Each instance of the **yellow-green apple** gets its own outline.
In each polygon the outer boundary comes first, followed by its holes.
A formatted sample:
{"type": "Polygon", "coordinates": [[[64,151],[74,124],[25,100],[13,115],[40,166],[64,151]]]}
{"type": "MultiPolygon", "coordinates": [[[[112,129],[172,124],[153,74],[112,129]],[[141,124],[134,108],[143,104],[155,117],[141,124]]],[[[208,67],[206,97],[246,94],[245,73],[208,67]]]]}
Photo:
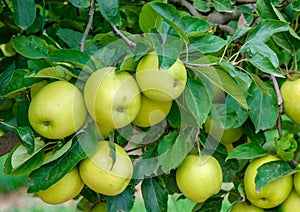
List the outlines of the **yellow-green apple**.
{"type": "Polygon", "coordinates": [[[293,189],[292,191],[284,202],[280,205],[279,210],[281,212],[293,212],[300,211],[300,195],[293,189]]]}
{"type": "Polygon", "coordinates": [[[186,83],[187,79],[187,75],[185,67],[181,60],[177,59],[173,65],[167,69],[159,69],[159,62],[157,52],[151,52],[142,58],[138,64],[136,71],[136,79],[140,88],[144,95],[151,99],[155,101],[170,101],[176,98],[181,95],[184,90],[186,83]]]}
{"type": "Polygon", "coordinates": [[[67,201],[72,199],[78,195],[81,191],[84,186],[84,184],[81,179],[77,167],[76,167],[68,173],[57,182],[45,190],[41,190],[36,194],[45,202],[51,204],[60,204],[67,201]]]}
{"type": "MultiPolygon", "coordinates": [[[[296,172],[293,176],[293,185],[296,192],[300,195],[300,171],[296,172]]],[[[300,167],[300,165],[297,166],[300,167]]]]}
{"type": "Polygon", "coordinates": [[[238,202],[234,204],[230,211],[231,212],[264,212],[264,209],[257,207],[254,205],[250,203],[244,202],[238,202]]]}
{"type": "Polygon", "coordinates": [[[268,155],[256,159],[250,163],[246,169],[244,177],[244,187],[246,196],[250,202],[258,207],[266,209],[271,208],[278,206],[287,198],[291,191],[293,186],[292,176],[288,175],[272,181],[259,190],[257,190],[255,182],[255,178],[257,173],[258,168],[265,163],[278,160],[280,159],[272,155],[268,155]]]}
{"type": "Polygon", "coordinates": [[[130,158],[123,148],[114,143],[116,156],[114,162],[111,153],[112,150],[109,145],[109,142],[105,141],[100,141],[98,145],[94,154],[87,158],[82,161],[79,166],[80,175],[84,183],[91,189],[97,192],[105,195],[112,196],[119,194],[125,190],[131,179],[133,172],[133,166],[130,158]]]}
{"type": "Polygon", "coordinates": [[[213,156],[203,155],[202,156],[196,155],[188,155],[184,160],[182,164],[177,168],[176,173],[176,182],[180,191],[189,199],[195,202],[203,202],[213,195],[218,193],[220,191],[222,184],[222,170],[219,163],[213,156]]]}
{"type": "Polygon", "coordinates": [[[98,203],[98,204],[94,206],[91,210],[91,212],[106,212],[107,210],[107,208],[105,204],[103,203],[98,203]]]}
{"type": "Polygon", "coordinates": [[[238,141],[243,134],[243,131],[241,127],[225,129],[216,122],[213,120],[209,118],[208,117],[206,121],[204,124],[204,128],[206,132],[210,134],[210,135],[221,143],[225,145],[230,144],[236,141],[238,141]]]}
{"type": "Polygon", "coordinates": [[[283,83],[280,89],[283,101],[283,103],[284,113],[295,123],[300,125],[300,105],[296,103],[300,101],[300,80],[299,78],[293,81],[292,81],[288,79],[283,83]]]}
{"type": "Polygon", "coordinates": [[[140,91],[136,82],[134,78],[128,73],[124,71],[116,72],[114,67],[105,67],[93,73],[88,79],[85,86],[84,91],[84,96],[86,105],[89,113],[94,120],[100,125],[104,127],[112,129],[124,127],[133,121],[137,115],[139,111],[141,106],[141,102],[140,91]]]}
{"type": "Polygon", "coordinates": [[[28,115],[30,123],[36,132],[45,137],[51,139],[58,139],[66,137],[76,132],[82,125],[86,119],[87,113],[85,106],[83,97],[79,89],[74,85],[66,81],[56,81],[46,85],[42,88],[36,94],[32,99],[29,106],[28,115]]]}
{"type": "Polygon", "coordinates": [[[137,116],[133,122],[136,126],[143,127],[147,127],[152,126],[162,121],[168,114],[170,110],[172,105],[172,101],[160,102],[149,99],[149,98],[142,94],[141,97],[141,108],[137,116]]]}

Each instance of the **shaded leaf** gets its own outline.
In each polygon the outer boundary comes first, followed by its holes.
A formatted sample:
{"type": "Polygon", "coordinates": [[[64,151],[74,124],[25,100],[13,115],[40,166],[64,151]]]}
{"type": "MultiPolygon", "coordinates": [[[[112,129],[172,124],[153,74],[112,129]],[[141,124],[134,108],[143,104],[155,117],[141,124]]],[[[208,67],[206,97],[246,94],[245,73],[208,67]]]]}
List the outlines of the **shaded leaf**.
{"type": "Polygon", "coordinates": [[[82,33],[71,29],[65,28],[57,30],[57,33],[56,33],[59,37],[61,39],[71,48],[74,49],[79,50],[79,45],[82,37],[82,33]]]}
{"type": "Polygon", "coordinates": [[[239,28],[237,29],[232,36],[228,36],[227,41],[227,45],[231,43],[235,40],[239,38],[249,31],[249,30],[253,28],[245,26],[241,28],[239,28]]]}
{"type": "Polygon", "coordinates": [[[195,18],[190,16],[183,16],[182,19],[183,23],[185,26],[185,32],[187,33],[188,37],[196,37],[201,35],[210,30],[211,26],[209,23],[204,20],[199,18],[195,18]]]}
{"type": "Polygon", "coordinates": [[[16,127],[16,130],[22,142],[22,143],[27,150],[27,153],[30,155],[34,152],[35,148],[35,141],[33,131],[27,126],[18,126],[20,127],[16,127]]]}
{"type": "Polygon", "coordinates": [[[283,77],[283,75],[280,71],[279,72],[275,66],[274,68],[274,66],[270,60],[270,58],[259,54],[257,54],[248,60],[248,61],[257,68],[263,72],[279,77],[283,77]]]}
{"type": "Polygon", "coordinates": [[[211,2],[215,9],[220,12],[227,12],[229,13],[234,11],[235,10],[235,6],[231,5],[231,1],[229,0],[211,0],[211,2]]]}
{"type": "Polygon", "coordinates": [[[259,191],[266,185],[270,182],[271,182],[280,178],[281,177],[294,173],[294,171],[287,162],[280,160],[275,160],[277,161],[273,161],[265,163],[262,165],[257,169],[257,173],[255,178],[256,190],[259,191]]]}
{"type": "Polygon", "coordinates": [[[107,211],[115,211],[130,212],[133,206],[135,200],[134,191],[132,188],[128,187],[122,192],[122,193],[115,196],[105,196],[105,198],[107,202],[107,211]]]}
{"type": "Polygon", "coordinates": [[[35,36],[31,36],[27,37],[23,36],[17,36],[12,40],[12,44],[15,51],[25,57],[32,59],[40,59],[45,58],[48,54],[48,47],[46,42],[40,38],[35,36]]]}
{"type": "Polygon", "coordinates": [[[119,0],[112,0],[108,1],[104,0],[98,0],[98,5],[101,13],[106,20],[107,21],[112,23],[116,26],[120,26],[122,24],[121,19],[119,8],[119,0]]]}
{"type": "Polygon", "coordinates": [[[210,212],[221,211],[222,204],[223,198],[221,197],[211,197],[202,204],[200,205],[196,205],[193,210],[193,212],[210,212]]]}
{"type": "Polygon", "coordinates": [[[15,64],[16,63],[13,63],[5,69],[1,74],[0,72],[0,94],[3,94],[4,90],[7,85],[9,85],[9,84],[12,79],[14,74],[15,64]]]}
{"type": "Polygon", "coordinates": [[[247,143],[239,145],[233,149],[233,151],[227,156],[226,160],[233,159],[252,159],[263,156],[268,154],[261,146],[256,143],[252,142],[248,143],[247,143]]]}
{"type": "Polygon", "coordinates": [[[22,29],[25,30],[30,26],[32,25],[36,17],[36,12],[35,1],[33,0],[12,0],[12,2],[14,10],[14,20],[17,25],[22,29]]]}
{"type": "Polygon", "coordinates": [[[205,36],[200,36],[196,38],[191,39],[189,48],[190,48],[191,51],[195,49],[203,53],[209,53],[216,52],[220,50],[226,45],[226,41],[223,39],[217,36],[211,35],[203,35],[205,36]]]}
{"type": "Polygon", "coordinates": [[[85,8],[89,6],[90,2],[90,0],[70,0],[68,1],[76,7],[81,8],[85,8]]]}

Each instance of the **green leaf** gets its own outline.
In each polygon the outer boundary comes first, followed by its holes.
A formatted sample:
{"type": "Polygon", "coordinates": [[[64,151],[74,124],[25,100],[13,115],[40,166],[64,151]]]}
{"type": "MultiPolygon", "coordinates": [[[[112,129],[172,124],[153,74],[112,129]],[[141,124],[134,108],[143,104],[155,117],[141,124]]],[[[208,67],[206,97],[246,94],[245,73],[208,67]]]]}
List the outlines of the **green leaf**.
{"type": "Polygon", "coordinates": [[[182,19],[182,21],[185,26],[185,32],[187,33],[188,37],[196,37],[202,35],[206,32],[210,30],[211,26],[208,22],[199,18],[195,18],[190,16],[183,16],[182,19]]]}
{"type": "Polygon", "coordinates": [[[193,3],[193,7],[197,8],[198,10],[202,12],[206,12],[210,11],[210,9],[209,5],[206,1],[202,0],[194,0],[193,3]]]}
{"type": "Polygon", "coordinates": [[[226,12],[231,13],[229,12],[234,12],[235,8],[236,7],[231,5],[231,1],[229,0],[211,0],[211,2],[215,9],[220,12],[226,12]]]}
{"type": "Polygon", "coordinates": [[[227,39],[227,45],[229,45],[231,43],[235,40],[239,38],[249,31],[249,30],[253,28],[245,26],[241,28],[239,28],[237,29],[232,36],[228,36],[227,39]]]}
{"type": "Polygon", "coordinates": [[[287,31],[289,26],[287,23],[277,20],[272,20],[264,19],[260,21],[253,31],[250,32],[247,37],[246,41],[245,45],[246,44],[251,41],[260,42],[264,43],[270,39],[273,34],[280,32],[287,31]]]}
{"type": "Polygon", "coordinates": [[[16,128],[16,130],[22,142],[22,143],[27,150],[27,153],[30,155],[34,152],[35,148],[35,141],[34,137],[33,132],[28,126],[20,126],[16,128]]]}
{"type": "Polygon", "coordinates": [[[68,69],[65,68],[61,66],[57,66],[53,67],[50,67],[42,69],[35,74],[32,74],[27,77],[32,78],[48,78],[61,80],[65,80],[67,81],[71,79],[71,75],[70,77],[68,69]]]}
{"type": "Polygon", "coordinates": [[[32,36],[27,37],[23,36],[18,36],[13,39],[12,42],[13,47],[16,52],[27,58],[34,59],[40,59],[45,58],[48,54],[48,46],[46,42],[40,38],[32,35],[32,36]]]}
{"type": "Polygon", "coordinates": [[[294,139],[294,135],[290,133],[286,133],[279,139],[275,138],[275,142],[276,146],[277,154],[281,159],[285,161],[289,161],[293,159],[294,155],[294,153],[297,149],[298,145],[297,141],[294,139]]]}
{"type": "Polygon", "coordinates": [[[222,207],[223,197],[211,197],[202,204],[200,205],[200,209],[199,207],[198,209],[199,205],[196,205],[193,210],[193,212],[209,212],[222,211],[221,209],[222,207]]]}
{"type": "Polygon", "coordinates": [[[218,87],[223,90],[235,99],[243,108],[247,110],[248,108],[247,102],[245,97],[241,88],[228,74],[223,71],[213,67],[192,67],[188,66],[195,74],[199,76],[203,76],[210,80],[212,83],[218,87]]]}
{"type": "Polygon", "coordinates": [[[100,11],[103,16],[106,20],[107,21],[112,23],[116,26],[120,26],[122,23],[119,8],[119,0],[109,0],[111,1],[103,0],[98,0],[98,3],[100,11]]]}
{"type": "Polygon", "coordinates": [[[51,155],[44,160],[42,165],[46,164],[55,160],[59,158],[69,150],[72,146],[72,140],[69,141],[63,145],[60,149],[56,151],[51,153],[51,155]]]}
{"type": "Polygon", "coordinates": [[[277,161],[273,161],[265,163],[262,165],[257,169],[257,173],[255,178],[256,190],[259,191],[266,185],[269,183],[287,175],[289,175],[293,174],[294,170],[292,169],[288,163],[282,160],[275,160],[277,161]]]}
{"type": "Polygon", "coordinates": [[[163,211],[167,211],[168,194],[166,190],[164,190],[162,186],[157,182],[156,178],[146,178],[148,179],[144,179],[141,186],[142,194],[144,201],[146,209],[146,211],[158,212],[163,211]]]}
{"type": "Polygon", "coordinates": [[[195,49],[205,54],[206,53],[210,53],[217,52],[223,48],[226,44],[226,41],[220,37],[212,35],[205,35],[194,38],[192,38],[190,42],[190,46],[189,47],[191,51],[195,49]]]}
{"type": "Polygon", "coordinates": [[[169,25],[173,27],[182,38],[187,42],[189,41],[188,37],[185,33],[185,27],[182,21],[181,17],[179,13],[173,5],[169,4],[162,3],[156,2],[151,2],[150,4],[154,11],[164,19],[169,25]]]}
{"type": "Polygon", "coordinates": [[[233,159],[252,159],[263,156],[268,154],[261,146],[256,143],[252,142],[248,143],[247,143],[236,146],[231,153],[227,156],[226,160],[233,159]]]}
{"type": "Polygon", "coordinates": [[[14,74],[15,64],[16,63],[13,63],[5,69],[1,74],[0,72],[0,94],[2,94],[3,93],[6,86],[9,85],[9,84],[12,79],[14,74]]]}
{"type": "Polygon", "coordinates": [[[79,50],[64,49],[61,49],[53,51],[48,57],[51,61],[56,62],[64,62],[72,64],[80,68],[89,73],[91,73],[96,70],[95,64],[94,63],[89,56],[84,53],[79,51],[79,50]]]}
{"type": "Polygon", "coordinates": [[[32,25],[36,17],[36,9],[34,0],[12,0],[12,2],[14,10],[14,20],[17,25],[23,30],[25,30],[30,26],[32,25]]]}
{"type": "Polygon", "coordinates": [[[283,77],[283,75],[280,71],[279,72],[275,66],[274,68],[274,66],[270,60],[270,58],[259,54],[255,54],[253,57],[248,60],[250,63],[263,72],[273,75],[277,77],[283,77]]]}
{"type": "Polygon", "coordinates": [[[199,128],[204,123],[207,118],[209,112],[212,104],[212,98],[206,87],[202,83],[202,82],[191,79],[187,81],[187,83],[186,87],[184,91],[184,96],[185,104],[192,114],[197,121],[199,128]]]}
{"type": "Polygon", "coordinates": [[[82,33],[71,29],[65,28],[57,30],[57,36],[65,42],[70,48],[74,49],[79,50],[79,45],[82,37],[82,33]]]}
{"type": "Polygon", "coordinates": [[[130,212],[133,206],[135,200],[134,191],[132,188],[128,187],[122,192],[122,193],[115,196],[105,196],[105,198],[107,202],[107,211],[115,211],[130,212]]]}
{"type": "Polygon", "coordinates": [[[150,33],[151,31],[151,29],[155,28],[157,31],[161,33],[162,31],[162,24],[163,20],[161,16],[157,13],[155,11],[152,7],[150,2],[145,4],[144,5],[139,16],[139,25],[141,29],[144,33],[150,33]]]}
{"type": "Polygon", "coordinates": [[[249,107],[249,114],[250,118],[254,124],[256,133],[260,131],[261,130],[265,130],[273,127],[276,123],[278,116],[278,109],[275,91],[271,88],[269,88],[269,95],[264,94],[262,90],[261,90],[253,84],[250,88],[249,91],[250,95],[248,96],[247,100],[249,107]]]}
{"type": "Polygon", "coordinates": [[[63,155],[56,160],[43,165],[38,169],[34,171],[29,175],[31,179],[28,184],[28,192],[30,193],[37,192],[41,190],[44,190],[48,188],[59,180],[69,172],[82,160],[93,153],[97,144],[97,138],[96,138],[93,125],[90,125],[86,130],[86,131],[79,135],[72,140],[75,140],[73,146],[63,155]]]}
{"type": "Polygon", "coordinates": [[[87,8],[89,6],[90,2],[90,0],[70,0],[68,1],[76,7],[81,8],[87,8]]]}

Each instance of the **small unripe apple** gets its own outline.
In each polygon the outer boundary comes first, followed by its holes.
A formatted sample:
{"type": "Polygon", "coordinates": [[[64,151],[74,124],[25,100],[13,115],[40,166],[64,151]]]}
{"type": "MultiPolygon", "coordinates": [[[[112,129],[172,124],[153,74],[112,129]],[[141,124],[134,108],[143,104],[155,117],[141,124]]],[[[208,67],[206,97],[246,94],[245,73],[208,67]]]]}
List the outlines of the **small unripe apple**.
{"type": "Polygon", "coordinates": [[[234,204],[230,211],[231,212],[264,212],[264,209],[257,207],[254,205],[250,203],[244,202],[238,202],[234,204]]]}

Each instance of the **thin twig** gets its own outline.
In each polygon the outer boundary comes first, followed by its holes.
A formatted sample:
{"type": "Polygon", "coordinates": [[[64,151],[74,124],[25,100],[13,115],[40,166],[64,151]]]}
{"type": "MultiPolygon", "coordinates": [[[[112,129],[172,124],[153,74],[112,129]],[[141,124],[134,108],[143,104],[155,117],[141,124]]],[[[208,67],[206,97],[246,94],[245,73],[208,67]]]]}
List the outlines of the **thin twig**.
{"type": "Polygon", "coordinates": [[[279,113],[277,121],[277,129],[280,137],[282,137],[281,120],[281,116],[279,115],[283,113],[283,100],[281,95],[279,86],[275,76],[273,74],[271,75],[270,76],[271,80],[272,80],[276,95],[277,99],[278,109],[279,107],[279,113]]]}
{"type": "Polygon", "coordinates": [[[137,43],[135,43],[130,40],[120,31],[119,30],[114,24],[110,23],[111,27],[117,36],[118,35],[122,40],[126,41],[125,42],[130,48],[132,50],[135,48],[136,44],[137,43]]]}
{"type": "Polygon", "coordinates": [[[80,43],[80,51],[83,52],[84,52],[84,45],[87,37],[92,26],[93,21],[94,13],[95,0],[91,0],[91,3],[89,13],[89,19],[85,30],[81,40],[80,43]]]}
{"type": "Polygon", "coordinates": [[[194,17],[201,18],[200,14],[198,12],[193,6],[192,4],[185,0],[180,0],[181,5],[188,9],[188,10],[194,17]]]}

